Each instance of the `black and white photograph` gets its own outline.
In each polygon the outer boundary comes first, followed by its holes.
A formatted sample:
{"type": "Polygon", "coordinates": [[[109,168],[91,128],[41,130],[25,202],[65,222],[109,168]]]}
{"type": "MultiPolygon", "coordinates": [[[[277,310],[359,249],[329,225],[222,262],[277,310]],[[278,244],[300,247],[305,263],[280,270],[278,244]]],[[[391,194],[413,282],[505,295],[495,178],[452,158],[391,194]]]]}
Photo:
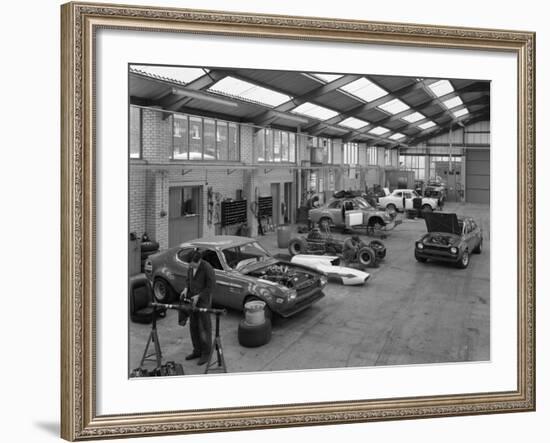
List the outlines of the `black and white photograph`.
{"type": "Polygon", "coordinates": [[[491,81],[465,78],[431,78],[344,72],[308,72],[201,66],[134,64],[128,65],[128,163],[129,377],[240,373],[490,361],[490,283],[491,81]]]}

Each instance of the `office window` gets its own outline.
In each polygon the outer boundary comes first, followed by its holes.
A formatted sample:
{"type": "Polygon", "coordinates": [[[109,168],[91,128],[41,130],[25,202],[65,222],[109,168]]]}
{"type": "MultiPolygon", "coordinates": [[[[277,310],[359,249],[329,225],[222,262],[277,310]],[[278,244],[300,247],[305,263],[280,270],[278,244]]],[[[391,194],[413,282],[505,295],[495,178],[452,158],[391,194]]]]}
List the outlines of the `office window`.
{"type": "Polygon", "coordinates": [[[281,161],[284,162],[288,162],[289,160],[289,133],[287,132],[281,132],[281,161]]]}
{"type": "Polygon", "coordinates": [[[296,135],[293,133],[289,133],[289,162],[294,163],[296,162],[296,135]]]}
{"type": "Polygon", "coordinates": [[[215,129],[215,121],[212,119],[203,119],[204,131],[204,149],[203,160],[216,160],[216,152],[215,129]]]}
{"type": "Polygon", "coordinates": [[[190,134],[189,147],[189,160],[202,160],[202,119],[198,117],[189,117],[189,130],[190,134]]]}
{"type": "Polygon", "coordinates": [[[228,127],[229,129],[229,133],[228,137],[229,141],[228,150],[228,160],[233,161],[240,161],[239,136],[239,126],[234,123],[229,123],[228,127]]]}
{"type": "Polygon", "coordinates": [[[216,124],[216,135],[217,157],[218,160],[228,160],[228,126],[227,122],[217,121],[216,124]]]}
{"type": "Polygon", "coordinates": [[[254,144],[257,162],[289,162],[294,163],[296,160],[296,134],[284,131],[265,128],[256,131],[254,138],[254,144]]]}
{"type": "Polygon", "coordinates": [[[254,134],[254,142],[256,154],[256,159],[258,162],[262,162],[266,161],[265,152],[265,130],[261,129],[254,134]]]}
{"type": "Polygon", "coordinates": [[[173,120],[173,158],[180,160],[188,160],[189,137],[188,124],[188,117],[180,115],[174,115],[173,120]]]}
{"type": "Polygon", "coordinates": [[[142,109],[132,106],[130,108],[130,158],[141,158],[142,144],[142,109]]]}
{"type": "Polygon", "coordinates": [[[273,158],[274,162],[280,162],[281,160],[281,131],[279,130],[274,130],[273,133],[274,138],[273,147],[273,158]]]}

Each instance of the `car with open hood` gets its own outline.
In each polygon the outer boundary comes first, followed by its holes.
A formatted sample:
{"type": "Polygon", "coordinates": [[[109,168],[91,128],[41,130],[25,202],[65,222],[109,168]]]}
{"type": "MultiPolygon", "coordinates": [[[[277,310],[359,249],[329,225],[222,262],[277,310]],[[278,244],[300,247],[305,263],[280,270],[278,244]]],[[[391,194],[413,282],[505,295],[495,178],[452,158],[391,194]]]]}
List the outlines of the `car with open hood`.
{"type": "Polygon", "coordinates": [[[415,258],[420,262],[425,262],[428,260],[440,261],[453,263],[460,268],[464,268],[468,267],[472,253],[480,254],[482,250],[483,238],[481,229],[472,217],[464,217],[460,218],[454,213],[439,213],[428,213],[424,214],[424,218],[428,232],[419,239],[415,244],[415,258]]]}
{"type": "Polygon", "coordinates": [[[216,277],[216,284],[213,294],[213,304],[219,306],[240,310],[244,310],[244,304],[252,300],[261,300],[265,302],[268,310],[284,317],[289,317],[307,308],[324,296],[323,289],[328,281],[326,275],[309,267],[280,260],[272,256],[253,238],[234,236],[217,236],[210,238],[202,238],[187,242],[151,256],[147,260],[144,267],[146,275],[152,285],[154,298],[159,302],[166,303],[177,300],[186,286],[190,259],[195,251],[201,252],[203,259],[213,267],[216,277]]]}

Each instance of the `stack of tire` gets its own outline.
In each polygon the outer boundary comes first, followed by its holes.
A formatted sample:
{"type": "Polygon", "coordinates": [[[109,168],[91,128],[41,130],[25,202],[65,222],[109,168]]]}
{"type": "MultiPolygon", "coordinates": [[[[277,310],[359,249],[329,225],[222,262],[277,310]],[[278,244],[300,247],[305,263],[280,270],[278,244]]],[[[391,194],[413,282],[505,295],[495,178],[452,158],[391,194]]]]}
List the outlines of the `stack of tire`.
{"type": "Polygon", "coordinates": [[[266,344],[271,340],[272,332],[272,325],[270,315],[266,315],[266,310],[268,309],[265,302],[260,300],[252,300],[245,303],[245,318],[240,321],[238,328],[238,341],[241,346],[251,348],[258,347],[266,344]]]}
{"type": "Polygon", "coordinates": [[[144,272],[144,265],[146,260],[149,256],[154,254],[159,251],[159,243],[150,239],[147,233],[144,233],[141,239],[141,272],[144,272]]]}

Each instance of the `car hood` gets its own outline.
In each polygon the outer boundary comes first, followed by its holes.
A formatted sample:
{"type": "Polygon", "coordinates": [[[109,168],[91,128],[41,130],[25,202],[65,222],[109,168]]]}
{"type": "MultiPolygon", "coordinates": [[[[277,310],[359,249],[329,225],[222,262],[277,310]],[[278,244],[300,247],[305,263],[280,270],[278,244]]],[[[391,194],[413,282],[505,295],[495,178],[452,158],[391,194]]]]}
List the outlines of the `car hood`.
{"type": "Polygon", "coordinates": [[[458,235],[462,234],[461,233],[457,215],[454,213],[425,212],[423,215],[426,223],[427,231],[431,233],[433,232],[448,233],[458,235]]]}
{"type": "Polygon", "coordinates": [[[268,267],[277,263],[281,261],[277,259],[272,257],[267,259],[258,262],[258,261],[253,262],[244,266],[240,269],[237,271],[245,275],[258,270],[268,267]]]}

